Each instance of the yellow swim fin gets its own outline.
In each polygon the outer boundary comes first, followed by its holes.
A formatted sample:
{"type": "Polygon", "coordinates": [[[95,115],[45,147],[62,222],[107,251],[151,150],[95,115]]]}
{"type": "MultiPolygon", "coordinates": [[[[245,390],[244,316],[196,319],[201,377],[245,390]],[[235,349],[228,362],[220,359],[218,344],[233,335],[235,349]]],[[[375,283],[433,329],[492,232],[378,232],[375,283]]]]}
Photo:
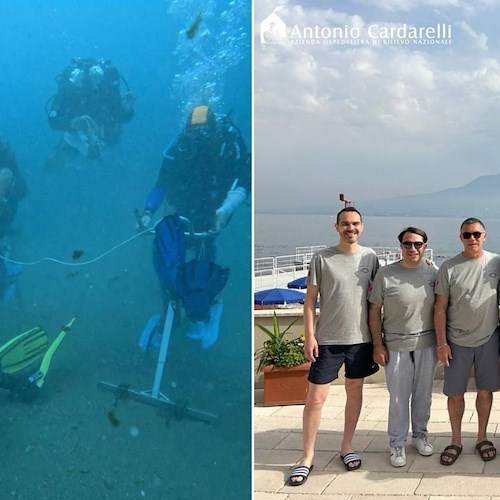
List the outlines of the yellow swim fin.
{"type": "Polygon", "coordinates": [[[48,347],[48,338],[46,333],[41,327],[35,327],[15,337],[0,347],[0,371],[4,373],[11,374],[18,372],[29,366],[41,358],[46,354],[48,347]]]}
{"type": "Polygon", "coordinates": [[[63,339],[70,330],[76,318],[74,316],[66,325],[62,327],[60,333],[52,343],[45,353],[43,357],[42,362],[39,369],[35,374],[30,377],[30,382],[36,382],[36,385],[40,388],[42,387],[46,376],[49,369],[52,358],[53,355],[59,346],[63,339]]]}

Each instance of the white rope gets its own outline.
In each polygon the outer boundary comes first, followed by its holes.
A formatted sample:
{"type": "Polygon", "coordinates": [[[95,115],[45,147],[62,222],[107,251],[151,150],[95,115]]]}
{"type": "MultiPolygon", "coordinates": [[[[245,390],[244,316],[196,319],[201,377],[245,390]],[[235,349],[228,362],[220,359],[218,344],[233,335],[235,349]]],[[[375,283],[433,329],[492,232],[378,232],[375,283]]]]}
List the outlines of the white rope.
{"type": "Polygon", "coordinates": [[[143,235],[147,233],[151,233],[151,228],[147,228],[140,232],[125,240],[109,249],[95,258],[87,261],[79,262],[73,262],[65,261],[50,257],[44,257],[38,260],[30,262],[26,262],[14,260],[4,256],[0,254],[0,258],[5,261],[11,263],[26,266],[31,266],[39,264],[43,262],[52,262],[63,265],[68,266],[83,266],[94,263],[100,260],[114,251],[132,241],[138,237],[143,235]]]}
{"type": "MultiPolygon", "coordinates": [[[[39,264],[43,262],[52,262],[63,265],[75,267],[88,265],[97,262],[114,251],[141,236],[148,233],[154,235],[155,227],[161,221],[157,221],[151,228],[145,228],[131,237],[112,247],[100,255],[93,259],[81,262],[73,262],[65,261],[50,257],[44,257],[36,261],[28,262],[19,261],[8,258],[0,253],[0,259],[10,263],[25,266],[31,266],[39,264]]],[[[198,233],[193,230],[189,219],[181,216],[181,220],[190,227],[189,231],[185,232],[186,237],[191,237],[202,240],[201,250],[204,251],[204,239],[210,235],[216,235],[216,232],[206,232],[198,233]]]]}

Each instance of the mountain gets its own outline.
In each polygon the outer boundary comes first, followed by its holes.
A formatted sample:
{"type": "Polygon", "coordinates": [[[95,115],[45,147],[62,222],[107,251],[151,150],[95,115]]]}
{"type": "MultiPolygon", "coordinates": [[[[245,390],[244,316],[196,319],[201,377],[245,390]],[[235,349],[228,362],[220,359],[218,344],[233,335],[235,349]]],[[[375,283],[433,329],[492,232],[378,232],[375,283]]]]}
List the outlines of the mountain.
{"type": "Polygon", "coordinates": [[[480,177],[461,187],[447,189],[427,194],[397,197],[356,203],[356,207],[365,215],[412,216],[477,217],[491,217],[500,216],[500,175],[489,175],[480,177]]]}

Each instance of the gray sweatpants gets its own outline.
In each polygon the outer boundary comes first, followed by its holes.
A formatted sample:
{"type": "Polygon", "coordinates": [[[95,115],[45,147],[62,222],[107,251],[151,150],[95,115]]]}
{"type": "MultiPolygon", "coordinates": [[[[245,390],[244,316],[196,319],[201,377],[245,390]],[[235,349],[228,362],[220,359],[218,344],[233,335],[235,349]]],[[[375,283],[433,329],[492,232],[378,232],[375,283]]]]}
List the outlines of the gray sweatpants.
{"type": "Polygon", "coordinates": [[[389,361],[385,368],[386,381],[390,396],[388,424],[388,431],[391,447],[405,446],[409,429],[410,407],[411,411],[412,437],[422,434],[428,436],[427,426],[430,415],[430,410],[432,398],[432,390],[434,373],[437,365],[436,347],[432,346],[423,349],[410,352],[389,351],[389,361]]]}

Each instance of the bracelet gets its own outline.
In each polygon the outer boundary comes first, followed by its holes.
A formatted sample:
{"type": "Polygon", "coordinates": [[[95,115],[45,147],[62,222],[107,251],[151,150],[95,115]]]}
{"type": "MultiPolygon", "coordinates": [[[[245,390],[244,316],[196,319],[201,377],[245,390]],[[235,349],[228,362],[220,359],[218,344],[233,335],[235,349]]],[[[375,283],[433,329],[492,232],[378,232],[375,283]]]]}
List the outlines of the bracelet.
{"type": "Polygon", "coordinates": [[[437,349],[440,349],[446,346],[448,346],[448,344],[446,343],[440,346],[437,346],[437,349]]]}

